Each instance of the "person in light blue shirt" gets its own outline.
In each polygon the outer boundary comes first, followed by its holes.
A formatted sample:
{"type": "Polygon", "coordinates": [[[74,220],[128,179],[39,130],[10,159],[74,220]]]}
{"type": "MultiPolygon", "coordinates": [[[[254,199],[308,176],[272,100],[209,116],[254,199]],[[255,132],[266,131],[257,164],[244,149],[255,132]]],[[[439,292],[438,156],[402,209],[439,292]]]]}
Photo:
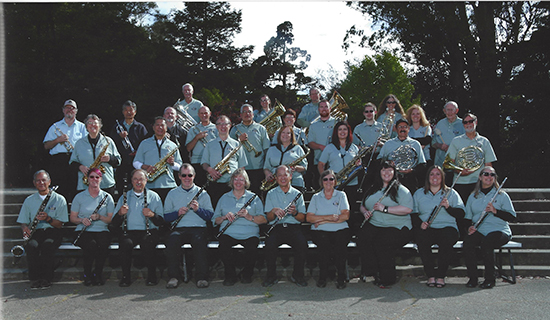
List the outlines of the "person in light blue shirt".
{"type": "Polygon", "coordinates": [[[375,120],[383,124],[384,130],[382,136],[382,140],[385,141],[397,137],[397,132],[394,127],[397,121],[405,118],[404,110],[399,100],[395,95],[389,93],[382,101],[379,106],[378,112],[375,120]]]}
{"type": "Polygon", "coordinates": [[[324,99],[319,102],[319,111],[320,117],[311,124],[308,133],[308,145],[314,153],[313,166],[311,162],[306,174],[306,181],[311,183],[310,187],[312,187],[317,191],[320,187],[317,183],[319,174],[317,167],[321,154],[325,147],[330,144],[335,123],[336,124],[337,120],[329,114],[331,109],[328,101],[324,99]]]}
{"type": "Polygon", "coordinates": [[[155,251],[160,239],[158,226],[160,226],[164,223],[163,214],[163,207],[161,199],[159,195],[153,191],[146,188],[147,178],[145,170],[141,169],[136,169],[130,175],[131,179],[132,189],[126,192],[119,198],[112,221],[112,225],[116,228],[122,228],[122,233],[119,238],[119,248],[121,259],[122,277],[119,283],[120,287],[127,287],[131,285],[131,266],[133,249],[136,245],[140,245],[140,251],[141,255],[144,259],[147,270],[146,286],[152,286],[157,284],[156,265],[156,256],[155,251]]]}
{"type": "Polygon", "coordinates": [[[211,113],[209,107],[204,106],[199,109],[199,117],[201,121],[190,129],[187,135],[186,146],[190,156],[190,161],[194,168],[196,173],[194,182],[202,187],[207,182],[206,173],[202,167],[201,162],[203,153],[206,147],[207,143],[217,138],[218,136],[218,131],[215,124],[210,121],[211,113]]]}
{"type": "Polygon", "coordinates": [[[75,100],[66,100],[62,109],[64,115],[63,119],[53,124],[48,130],[43,140],[44,148],[49,151],[50,156],[49,165],[49,171],[54,180],[59,186],[58,192],[64,195],[69,199],[73,198],[76,190],[77,172],[71,169],[69,162],[76,143],[78,141],[87,135],[85,124],[77,120],[76,117],[78,110],[75,100]]]}
{"type": "MultiPolygon", "coordinates": [[[[446,116],[437,123],[434,129],[432,144],[435,150],[434,165],[442,166],[445,159],[446,153],[451,142],[454,138],[465,133],[461,118],[457,116],[459,109],[458,104],[453,101],[449,101],[443,106],[443,111],[446,116]]],[[[450,185],[453,178],[451,174],[447,174],[447,180],[446,184],[450,185]]]]}
{"type": "Polygon", "coordinates": [[[495,285],[495,274],[494,249],[500,248],[511,240],[512,234],[509,223],[516,220],[517,215],[512,202],[508,194],[502,190],[497,193],[499,188],[498,177],[494,168],[490,166],[484,166],[480,173],[474,190],[470,195],[466,204],[466,210],[465,219],[472,222],[468,230],[468,234],[464,240],[464,256],[469,280],[466,286],[472,288],[478,286],[478,272],[476,254],[476,247],[480,246],[483,257],[484,267],[485,267],[484,282],[479,285],[481,289],[492,289],[495,285]]]}
{"type": "MultiPolygon", "coordinates": [[[[260,97],[261,108],[254,110],[253,117],[254,122],[259,123],[263,120],[275,110],[271,108],[271,101],[268,95],[265,94],[260,97]]],[[[268,130],[268,134],[270,138],[275,138],[275,132],[282,127],[283,123],[280,116],[278,116],[273,119],[274,123],[272,125],[275,127],[272,129],[268,129],[266,126],[266,130],[268,130]]]]}
{"type": "MultiPolygon", "coordinates": [[[[168,267],[168,274],[169,280],[166,286],[168,288],[176,288],[181,278],[181,273],[180,266],[184,252],[181,251],[181,246],[186,243],[190,243],[192,247],[192,252],[195,263],[196,276],[195,274],[196,285],[199,289],[209,287],[208,276],[207,249],[207,221],[209,223],[214,213],[209,194],[201,187],[194,184],[196,173],[193,166],[185,162],[180,168],[179,177],[182,182],[180,187],[175,188],[169,192],[164,206],[165,214],[165,220],[171,224],[170,233],[167,239],[166,255],[168,267]]],[[[191,268],[187,268],[184,272],[183,282],[190,281],[184,276],[189,274],[191,268]]]]}
{"type": "Polygon", "coordinates": [[[399,249],[410,241],[412,225],[410,215],[413,209],[413,199],[410,191],[399,182],[396,168],[392,162],[382,162],[379,175],[372,185],[367,191],[360,210],[364,216],[365,220],[358,236],[358,245],[361,255],[361,272],[363,281],[369,276],[374,276],[374,284],[383,289],[396,283],[396,270],[395,257],[399,249]]]}
{"type": "Polygon", "coordinates": [[[104,283],[102,272],[108,253],[108,247],[112,239],[107,226],[111,222],[114,209],[114,202],[112,196],[106,192],[100,189],[102,174],[99,169],[90,169],[87,174],[89,183],[88,188],[76,195],[72,202],[70,212],[70,221],[76,225],[76,245],[82,248],[83,255],[84,281],[84,286],[97,285],[103,285],[104,283]],[[95,260],[95,267],[92,272],[92,267],[95,260]]]}
{"type": "Polygon", "coordinates": [[[63,223],[68,221],[67,203],[64,197],[50,188],[51,180],[49,174],[44,170],[39,170],[34,174],[33,183],[38,192],[27,197],[24,201],[17,219],[17,223],[20,223],[23,235],[23,239],[26,239],[24,248],[27,256],[28,272],[29,279],[31,282],[31,289],[50,288],[54,273],[54,255],[61,242],[61,230],[63,223]],[[32,232],[34,219],[36,219],[37,223],[32,232]]]}
{"type": "Polygon", "coordinates": [[[298,116],[297,123],[303,128],[309,127],[312,121],[318,117],[319,115],[318,107],[321,97],[320,91],[318,87],[314,87],[310,89],[309,93],[311,100],[311,102],[305,105],[301,110],[298,116]]]}
{"type": "MultiPolygon", "coordinates": [[[[287,109],[282,117],[283,119],[284,126],[291,126],[296,138],[297,144],[301,146],[307,146],[308,142],[304,129],[299,127],[295,127],[296,117],[296,112],[291,109],[287,109]]],[[[279,128],[275,133],[270,144],[274,145],[278,143],[277,139],[279,132],[282,128],[279,128]]]]}
{"type": "Polygon", "coordinates": [[[246,284],[251,283],[253,274],[259,240],[259,225],[267,222],[262,202],[255,194],[247,190],[250,185],[250,181],[246,171],[242,168],[238,168],[231,176],[229,186],[233,189],[221,197],[216,207],[215,213],[212,219],[214,225],[220,226],[219,243],[219,247],[221,259],[224,265],[225,278],[223,282],[223,286],[233,286],[237,281],[237,276],[235,268],[236,260],[236,255],[232,248],[234,245],[241,244],[244,248],[243,264],[244,266],[240,274],[242,283],[246,284]]]}
{"type": "Polygon", "coordinates": [[[319,192],[313,195],[309,204],[307,211],[307,221],[311,223],[312,236],[313,242],[317,245],[319,252],[319,264],[320,272],[317,286],[321,288],[325,287],[327,283],[328,271],[328,261],[333,258],[338,274],[336,287],[343,290],[346,286],[346,259],[347,245],[351,237],[351,233],[347,222],[350,216],[349,205],[346,194],[343,192],[335,189],[336,177],[335,172],[329,169],[321,173],[319,183],[323,185],[323,189],[319,192]]]}
{"type": "Polygon", "coordinates": [[[187,83],[182,86],[182,92],[184,96],[184,100],[177,100],[175,107],[179,106],[184,110],[198,123],[200,120],[198,113],[200,108],[204,105],[202,102],[198,100],[193,98],[194,90],[193,86],[189,83],[187,83]]]}
{"type": "Polygon", "coordinates": [[[427,172],[424,187],[416,191],[413,198],[414,202],[414,206],[412,218],[415,238],[424,267],[424,272],[428,278],[427,285],[430,287],[436,287],[441,288],[445,286],[445,279],[447,271],[453,252],[453,247],[459,237],[457,220],[464,218],[464,205],[458,193],[445,185],[445,174],[442,168],[438,166],[431,166],[427,172]],[[439,249],[437,255],[432,253],[432,245],[437,244],[439,249]],[[436,215],[433,211],[440,207],[436,215]],[[437,270],[435,261],[437,256],[437,270]]]}

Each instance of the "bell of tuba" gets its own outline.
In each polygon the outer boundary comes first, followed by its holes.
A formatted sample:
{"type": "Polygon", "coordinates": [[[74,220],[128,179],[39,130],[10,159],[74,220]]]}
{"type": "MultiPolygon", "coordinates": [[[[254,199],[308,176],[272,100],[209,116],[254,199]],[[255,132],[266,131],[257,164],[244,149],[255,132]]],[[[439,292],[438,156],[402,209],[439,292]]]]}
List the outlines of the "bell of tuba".
{"type": "Polygon", "coordinates": [[[283,115],[286,110],[284,106],[275,98],[275,105],[272,111],[263,119],[258,123],[265,127],[269,136],[269,137],[273,137],[276,131],[282,127],[282,123],[277,119],[283,115]]]}
{"type": "Polygon", "coordinates": [[[176,123],[180,125],[184,130],[187,134],[189,131],[193,126],[197,124],[197,123],[194,118],[189,115],[186,109],[181,106],[181,104],[179,104],[180,100],[178,100],[174,105],[173,107],[176,111],[177,115],[176,119],[176,123]]]}
{"type": "Polygon", "coordinates": [[[348,105],[345,101],[343,97],[336,91],[334,91],[333,95],[329,102],[331,110],[330,113],[331,116],[337,119],[337,123],[339,121],[345,121],[348,117],[347,113],[342,110],[345,110],[350,109],[348,105]]]}

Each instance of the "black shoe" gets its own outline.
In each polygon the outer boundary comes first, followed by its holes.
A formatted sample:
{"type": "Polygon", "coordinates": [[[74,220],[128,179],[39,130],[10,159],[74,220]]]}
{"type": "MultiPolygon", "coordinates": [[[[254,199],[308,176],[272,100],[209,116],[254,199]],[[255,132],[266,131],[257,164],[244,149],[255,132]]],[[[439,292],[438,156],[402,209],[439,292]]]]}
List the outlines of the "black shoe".
{"type": "Polygon", "coordinates": [[[98,274],[94,274],[94,282],[93,284],[97,286],[103,286],[104,284],[105,283],[101,273],[96,273],[98,274]]]}
{"type": "Polygon", "coordinates": [[[152,277],[147,277],[146,284],[146,286],[154,286],[158,284],[158,280],[156,276],[150,276],[152,277]]]}
{"type": "Polygon", "coordinates": [[[479,286],[482,289],[492,289],[495,285],[496,284],[495,280],[490,281],[486,280],[479,286]]]}
{"type": "Polygon", "coordinates": [[[307,287],[308,284],[303,277],[297,277],[291,276],[290,281],[301,287],[307,287]]]}
{"type": "Polygon", "coordinates": [[[317,287],[322,288],[326,287],[327,282],[326,279],[319,279],[317,282],[317,287]]]}
{"type": "Polygon", "coordinates": [[[248,284],[252,283],[252,277],[250,276],[242,276],[241,279],[241,283],[244,284],[248,284]]]}
{"type": "Polygon", "coordinates": [[[35,280],[31,282],[31,290],[36,290],[41,288],[41,280],[35,280]]]}
{"type": "Polygon", "coordinates": [[[233,286],[237,281],[237,279],[235,278],[227,278],[223,281],[223,285],[226,286],[233,286]]]}
{"type": "Polygon", "coordinates": [[[337,283],[336,288],[338,289],[342,289],[346,288],[346,282],[343,280],[337,280],[337,283]]]}
{"type": "Polygon", "coordinates": [[[473,278],[470,278],[466,285],[466,287],[470,288],[474,288],[478,286],[478,280],[473,278]]]}
{"type": "Polygon", "coordinates": [[[130,277],[124,276],[123,276],[119,283],[119,286],[122,287],[129,287],[131,285],[131,281],[130,277]]]}
{"type": "Polygon", "coordinates": [[[265,287],[271,287],[277,283],[278,283],[278,279],[275,277],[268,277],[262,282],[262,286],[265,287]]]}
{"type": "Polygon", "coordinates": [[[41,282],[40,283],[41,289],[49,289],[51,286],[51,282],[49,280],[43,279],[39,281],[41,282]]]}
{"type": "Polygon", "coordinates": [[[92,286],[94,284],[93,277],[93,276],[84,275],[84,285],[87,286],[92,286]]]}

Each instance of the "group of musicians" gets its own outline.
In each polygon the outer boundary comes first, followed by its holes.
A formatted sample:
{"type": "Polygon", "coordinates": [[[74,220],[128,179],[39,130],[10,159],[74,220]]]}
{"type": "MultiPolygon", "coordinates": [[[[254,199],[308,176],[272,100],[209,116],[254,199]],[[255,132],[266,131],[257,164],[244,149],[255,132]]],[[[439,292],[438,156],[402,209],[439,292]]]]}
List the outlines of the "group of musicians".
{"type": "Polygon", "coordinates": [[[361,259],[361,280],[374,277],[374,284],[386,289],[396,282],[395,257],[402,245],[414,240],[418,245],[429,287],[443,288],[455,241],[463,239],[469,287],[493,288],[495,283],[493,250],[511,240],[510,221],[514,221],[516,214],[509,196],[501,188],[491,163],[497,160],[489,141],[476,132],[477,118],[469,113],[462,119],[458,118],[458,104],[449,101],[443,108],[446,117],[435,126],[434,135],[422,108],[416,104],[405,112],[396,96],[388,94],[378,106],[368,102],[363,109],[365,120],[352,130],[347,121],[331,114],[332,102],[322,99],[318,88],[310,89],[311,102],[303,108],[296,120],[296,111],[288,109],[273,117],[270,98],[265,94],[260,98],[261,109],[256,111],[247,103],[240,108],[242,123],[233,126],[226,115],[219,116],[212,124],[210,109],[192,97],[193,87],[187,83],[182,89],[186,100],[165,110],[165,115],[154,119],[152,136],[148,138],[145,126],[135,120],[137,105],[129,100],[122,107],[124,119],[116,124],[109,137],[101,133],[102,121],[97,115],[89,114],[83,124],[76,119],[77,103],[68,99],[63,106],[64,118],[50,127],[43,143],[52,156],[52,177],[44,169],[35,173],[33,182],[38,191],[25,200],[17,222],[21,223],[29,265],[31,289],[49,288],[53,275],[53,254],[61,242],[60,229],[68,220],[76,225],[74,244],[83,249],[84,285],[104,285],[103,268],[114,233],[118,238],[122,270],[121,287],[131,286],[132,249],[139,244],[147,269],[146,286],[158,284],[156,247],[165,235],[168,276],[167,288],[176,288],[181,281],[188,281],[191,270],[181,249],[183,244],[191,243],[196,287],[209,287],[207,247],[211,226],[218,227],[219,250],[225,273],[224,286],[252,282],[261,225],[266,225],[264,253],[268,272],[261,284],[267,288],[277,283],[276,264],[278,246],[286,243],[294,249],[294,268],[290,280],[299,286],[307,286],[304,269],[308,244],[301,224],[311,223],[311,238],[317,249],[320,273],[315,285],[325,288],[332,263],[336,270],[336,288],[344,289],[347,281],[346,256],[348,243],[355,235],[361,259]],[[481,165],[463,168],[445,158],[458,159],[460,153],[474,146],[481,165]],[[475,247],[481,247],[485,267],[484,282],[479,285],[475,247]],[[243,245],[242,271],[236,271],[237,262],[232,246],[243,245]],[[316,189],[306,210],[303,194],[312,188],[316,189]],[[73,197],[68,217],[67,203],[62,194],[73,197]],[[438,244],[437,265],[431,246],[438,244]],[[59,193],[50,187],[52,180],[60,185],[59,193]],[[435,161],[431,161],[430,148],[435,148],[435,161]]]}

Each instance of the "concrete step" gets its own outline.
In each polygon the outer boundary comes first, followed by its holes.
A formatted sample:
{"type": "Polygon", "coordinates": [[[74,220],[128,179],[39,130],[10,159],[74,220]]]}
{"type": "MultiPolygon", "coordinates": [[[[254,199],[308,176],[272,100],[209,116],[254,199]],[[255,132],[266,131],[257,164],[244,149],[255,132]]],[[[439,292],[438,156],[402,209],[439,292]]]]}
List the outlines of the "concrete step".
{"type": "Polygon", "coordinates": [[[0,194],[3,198],[4,203],[23,203],[26,197],[37,191],[33,188],[18,188],[16,189],[4,189],[0,190],[0,194]]]}
{"type": "Polygon", "coordinates": [[[513,240],[522,243],[523,249],[550,249],[550,235],[513,235],[513,240]]]}
{"type": "Polygon", "coordinates": [[[550,188],[503,188],[503,190],[507,192],[512,199],[517,200],[542,199],[550,199],[550,188]]]}
{"type": "Polygon", "coordinates": [[[512,234],[517,235],[550,235],[550,223],[511,223],[510,226],[512,230],[512,234]]]}
{"type": "Polygon", "coordinates": [[[517,211],[550,211],[550,200],[544,199],[542,200],[513,200],[514,209],[517,211]]]}
{"type": "Polygon", "coordinates": [[[517,217],[517,222],[524,223],[550,223],[550,211],[516,211],[517,217]]]}

